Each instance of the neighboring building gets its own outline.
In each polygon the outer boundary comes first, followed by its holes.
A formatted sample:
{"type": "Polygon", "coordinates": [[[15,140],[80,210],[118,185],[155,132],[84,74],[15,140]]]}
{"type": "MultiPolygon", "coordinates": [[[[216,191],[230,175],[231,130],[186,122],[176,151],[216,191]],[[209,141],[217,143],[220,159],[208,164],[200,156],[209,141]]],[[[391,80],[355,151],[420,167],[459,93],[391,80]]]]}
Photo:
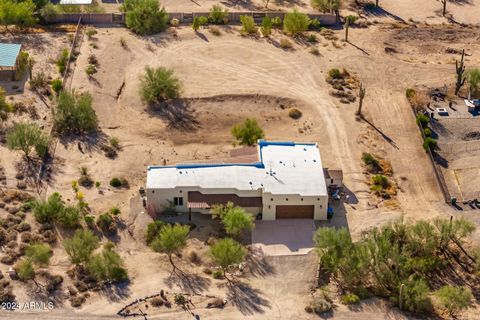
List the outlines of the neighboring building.
{"type": "Polygon", "coordinates": [[[21,44],[0,43],[0,80],[14,79],[15,75],[15,71],[17,67],[17,62],[18,58],[21,48],[21,44]]]}
{"type": "MultiPolygon", "coordinates": [[[[230,201],[253,214],[262,214],[262,220],[270,220],[290,218],[303,218],[319,220],[326,220],[328,204],[327,182],[325,178],[318,146],[312,143],[274,142],[260,140],[257,147],[258,163],[188,164],[172,166],[148,166],[146,190],[147,210],[152,214],[160,212],[172,202],[178,212],[191,212],[210,213],[209,209],[216,204],[224,204],[230,201]]],[[[329,178],[328,185],[335,184],[342,184],[336,172],[335,177],[329,178]]]]}

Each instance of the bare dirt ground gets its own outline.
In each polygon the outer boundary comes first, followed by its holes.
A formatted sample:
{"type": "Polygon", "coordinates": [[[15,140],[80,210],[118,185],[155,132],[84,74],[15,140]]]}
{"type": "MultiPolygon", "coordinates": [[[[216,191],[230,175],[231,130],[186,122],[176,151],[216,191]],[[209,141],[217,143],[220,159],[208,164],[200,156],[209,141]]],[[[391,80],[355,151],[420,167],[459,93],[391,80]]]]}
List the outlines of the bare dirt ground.
{"type": "MultiPolygon", "coordinates": [[[[185,290],[180,282],[168,282],[170,268],[165,257],[151,251],[142,241],[143,231],[150,219],[142,210],[137,195],[138,188],[144,185],[146,165],[224,158],[233,147],[229,132],[231,125],[248,117],[256,117],[265,130],[268,140],[318,141],[325,167],[343,168],[345,185],[354,199],[336,214],[344,216],[341,222],[356,237],[364,230],[398,218],[416,219],[455,214],[443,201],[431,165],[422,148],[422,141],[405,95],[405,88],[418,85],[439,86],[453,81],[454,68],[450,57],[444,61],[435,59],[452,41],[439,38],[447,32],[461,35],[461,42],[453,44],[460,48],[468,44],[473,53],[478,49],[478,30],[474,29],[469,36],[461,29],[422,26],[403,28],[387,25],[350,30],[350,43],[334,42],[318,35],[320,56],[309,54],[309,45],[297,41],[291,51],[278,48],[278,41],[285,36],[275,33],[271,40],[241,37],[235,28],[223,27],[220,38],[205,30],[198,36],[188,27],[178,28],[176,38],[170,33],[141,38],[121,28],[99,28],[95,40],[83,42],[72,81],[74,89],[92,93],[102,133],[94,139],[80,142],[81,152],[76,141],[61,141],[56,150],[53,172],[48,192],[58,191],[72,200],[71,181],[79,178],[79,167],[86,166],[94,180],[101,182],[100,189],[82,190],[94,213],[99,214],[113,205],[120,205],[124,227],[114,239],[130,274],[131,284],[113,292],[95,292],[80,309],[73,309],[67,302],[61,307],[74,317],[102,318],[110,316],[128,302],[171,286],[175,290],[185,290]],[[141,102],[138,94],[139,78],[146,65],[172,67],[183,83],[182,99],[176,102],[173,112],[151,111],[141,102]],[[375,152],[390,160],[399,190],[395,206],[371,196],[359,158],[364,151],[375,152]],[[355,120],[356,104],[343,104],[328,94],[330,87],[324,80],[328,71],[332,67],[345,68],[356,75],[367,89],[363,112],[368,122],[355,120]],[[109,136],[118,136],[122,149],[115,161],[107,159],[97,144],[109,136]],[[89,54],[95,54],[99,61],[99,71],[91,80],[84,74],[89,54]],[[130,182],[130,190],[114,190],[107,185],[112,176],[123,176],[130,182]],[[288,108],[294,105],[303,111],[303,117],[296,121],[287,117],[288,108]],[[120,38],[125,38],[127,49],[120,45],[120,38]],[[384,50],[393,45],[398,53],[384,50]],[[421,46],[431,48],[422,52],[421,46]],[[180,113],[183,118],[171,117],[180,113]]],[[[201,317],[227,319],[250,317],[255,319],[310,318],[303,309],[309,298],[309,289],[314,280],[317,262],[313,252],[301,258],[268,258],[269,271],[246,277],[244,290],[233,295],[220,281],[209,278],[187,262],[180,262],[181,267],[191,268],[198,291],[229,298],[232,303],[224,311],[200,310],[201,317]]],[[[406,318],[387,308],[381,301],[367,301],[359,311],[340,306],[334,314],[339,319],[365,319],[406,318]]],[[[15,182],[15,163],[20,161],[20,155],[0,146],[1,162],[5,167],[9,181],[15,182]]],[[[55,247],[51,270],[64,275],[69,262],[60,244],[55,247]]],[[[15,283],[15,293],[22,302],[29,298],[27,286],[15,283]]],[[[61,44],[48,47],[48,55],[31,47],[34,56],[48,56],[60,51],[61,44]]],[[[181,311],[168,314],[166,318],[190,318],[181,311]]],[[[479,57],[474,54],[469,58],[469,64],[479,64],[479,57]]],[[[57,309],[47,317],[61,318],[57,309]]],[[[334,31],[338,38],[343,38],[343,30],[334,31]]],[[[15,312],[13,316],[21,318],[26,313],[15,312]]],[[[480,220],[474,212],[470,219],[480,220]]],[[[2,270],[7,270],[8,266],[0,264],[2,270]]]]}

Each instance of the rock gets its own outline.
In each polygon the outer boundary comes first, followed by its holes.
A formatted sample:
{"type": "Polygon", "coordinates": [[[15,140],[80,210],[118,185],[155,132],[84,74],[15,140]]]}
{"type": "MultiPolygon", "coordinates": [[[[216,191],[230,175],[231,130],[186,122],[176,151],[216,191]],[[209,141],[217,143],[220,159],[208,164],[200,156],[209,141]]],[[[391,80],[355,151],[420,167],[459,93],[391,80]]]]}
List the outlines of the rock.
{"type": "Polygon", "coordinates": [[[67,288],[70,295],[73,296],[77,295],[78,293],[79,292],[75,289],[76,288],[72,286],[68,286],[67,288]]]}

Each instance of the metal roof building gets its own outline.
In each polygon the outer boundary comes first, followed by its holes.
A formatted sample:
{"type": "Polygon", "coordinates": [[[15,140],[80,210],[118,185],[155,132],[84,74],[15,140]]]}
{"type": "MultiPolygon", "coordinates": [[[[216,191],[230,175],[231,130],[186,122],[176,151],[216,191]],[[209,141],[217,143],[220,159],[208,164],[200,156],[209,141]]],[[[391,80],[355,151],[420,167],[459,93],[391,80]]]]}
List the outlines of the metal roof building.
{"type": "Polygon", "coordinates": [[[16,44],[0,43],[0,70],[3,69],[8,69],[10,70],[15,68],[16,66],[17,58],[19,54],[21,49],[21,45],[20,44],[16,44]]]}

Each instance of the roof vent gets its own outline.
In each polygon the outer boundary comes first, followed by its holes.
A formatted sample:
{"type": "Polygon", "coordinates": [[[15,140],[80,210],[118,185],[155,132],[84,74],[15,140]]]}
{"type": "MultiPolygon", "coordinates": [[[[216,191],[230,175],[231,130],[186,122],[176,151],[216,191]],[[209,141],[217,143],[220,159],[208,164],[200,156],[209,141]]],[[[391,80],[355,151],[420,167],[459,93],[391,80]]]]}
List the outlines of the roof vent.
{"type": "Polygon", "coordinates": [[[307,149],[305,148],[302,149],[305,151],[307,151],[307,149]]]}
{"type": "Polygon", "coordinates": [[[253,184],[251,180],[249,183],[251,186],[253,184]]]}
{"type": "Polygon", "coordinates": [[[314,159],[313,162],[316,162],[316,159],[314,159]]]}
{"type": "Polygon", "coordinates": [[[180,174],[182,174],[182,171],[179,171],[180,174]]]}

